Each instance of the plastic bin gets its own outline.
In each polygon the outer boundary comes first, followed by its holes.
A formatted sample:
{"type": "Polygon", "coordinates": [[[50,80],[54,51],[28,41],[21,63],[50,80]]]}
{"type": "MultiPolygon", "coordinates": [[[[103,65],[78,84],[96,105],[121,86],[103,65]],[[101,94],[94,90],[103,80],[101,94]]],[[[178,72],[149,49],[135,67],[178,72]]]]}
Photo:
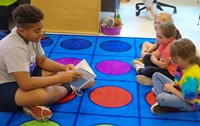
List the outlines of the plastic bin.
{"type": "Polygon", "coordinates": [[[109,27],[99,26],[101,27],[101,31],[103,34],[110,35],[116,35],[120,34],[121,30],[121,27],[109,27]]]}

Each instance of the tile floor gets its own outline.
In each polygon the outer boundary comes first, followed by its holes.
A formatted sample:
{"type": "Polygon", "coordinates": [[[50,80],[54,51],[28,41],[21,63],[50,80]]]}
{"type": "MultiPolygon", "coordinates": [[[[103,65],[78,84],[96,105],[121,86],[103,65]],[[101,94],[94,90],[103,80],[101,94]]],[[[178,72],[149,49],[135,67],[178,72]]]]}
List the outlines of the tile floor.
{"type": "MultiPolygon", "coordinates": [[[[171,14],[172,14],[174,21],[175,24],[180,31],[182,35],[182,37],[191,39],[196,45],[198,49],[199,47],[200,49],[200,35],[198,35],[200,32],[200,25],[198,25],[197,26],[200,12],[200,3],[197,3],[198,0],[158,0],[161,2],[169,4],[176,6],[177,10],[177,14],[173,14],[173,10],[174,9],[170,8],[163,7],[163,9],[171,14]]],[[[141,11],[140,15],[138,16],[135,15],[136,10],[135,8],[135,4],[142,1],[143,0],[130,0],[130,2],[125,3],[121,3],[119,12],[123,22],[123,27],[119,36],[136,37],[155,38],[155,32],[153,26],[153,20],[148,20],[146,17],[146,13],[145,11],[141,11]]],[[[107,12],[103,12],[101,17],[103,17],[106,15],[111,14],[107,12]]]]}

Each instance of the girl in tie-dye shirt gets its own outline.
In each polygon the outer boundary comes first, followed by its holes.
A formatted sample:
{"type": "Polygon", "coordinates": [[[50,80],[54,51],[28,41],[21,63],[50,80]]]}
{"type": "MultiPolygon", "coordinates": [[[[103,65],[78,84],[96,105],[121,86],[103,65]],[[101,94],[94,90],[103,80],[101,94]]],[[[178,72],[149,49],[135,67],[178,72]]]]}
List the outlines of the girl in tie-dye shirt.
{"type": "Polygon", "coordinates": [[[179,110],[182,111],[199,111],[200,109],[200,59],[197,55],[196,48],[194,44],[193,44],[191,40],[184,38],[185,39],[180,39],[175,41],[170,47],[170,52],[171,58],[173,62],[179,65],[176,70],[174,77],[174,81],[173,81],[162,74],[157,72],[153,76],[154,93],[155,93],[157,102],[151,107],[151,111],[156,114],[160,114],[160,113],[168,111],[170,108],[174,108],[179,110]]]}

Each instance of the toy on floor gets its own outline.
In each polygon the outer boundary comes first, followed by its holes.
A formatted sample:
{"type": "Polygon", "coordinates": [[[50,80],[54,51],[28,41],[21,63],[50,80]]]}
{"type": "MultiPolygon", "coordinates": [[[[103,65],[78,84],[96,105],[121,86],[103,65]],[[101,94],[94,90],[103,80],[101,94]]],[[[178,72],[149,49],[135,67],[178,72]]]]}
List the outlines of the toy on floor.
{"type": "Polygon", "coordinates": [[[122,21],[119,14],[117,14],[117,16],[116,14],[114,18],[113,18],[109,16],[108,16],[104,19],[102,20],[100,24],[101,30],[102,33],[108,35],[116,35],[120,34],[120,33],[122,26],[122,21]]]}
{"type": "Polygon", "coordinates": [[[119,14],[118,14],[116,15],[115,15],[114,19],[110,16],[106,16],[105,19],[102,20],[100,24],[101,26],[106,27],[122,27],[122,21],[119,14]]]}
{"type": "Polygon", "coordinates": [[[101,26],[106,27],[112,27],[114,24],[114,20],[111,18],[113,17],[107,16],[106,15],[105,20],[104,18],[101,24],[100,22],[101,26]]]}
{"type": "Polygon", "coordinates": [[[122,21],[119,14],[118,13],[116,17],[115,15],[114,22],[114,27],[122,27],[122,21]]]}

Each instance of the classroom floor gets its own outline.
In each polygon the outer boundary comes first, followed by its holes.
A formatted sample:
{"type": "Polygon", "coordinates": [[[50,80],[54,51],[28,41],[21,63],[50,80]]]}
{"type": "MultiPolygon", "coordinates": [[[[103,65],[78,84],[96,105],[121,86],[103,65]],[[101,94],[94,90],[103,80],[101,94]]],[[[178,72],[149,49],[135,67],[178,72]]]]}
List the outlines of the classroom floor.
{"type": "MultiPolygon", "coordinates": [[[[174,23],[176,26],[180,31],[182,35],[182,37],[191,39],[196,45],[200,49],[200,45],[197,43],[200,43],[200,35],[198,35],[200,32],[200,25],[198,25],[197,26],[200,13],[200,3],[197,3],[198,0],[158,0],[161,2],[169,4],[176,6],[177,10],[177,14],[173,14],[173,9],[171,8],[163,7],[163,9],[171,14],[174,20],[174,23]]],[[[143,9],[138,17],[134,14],[136,13],[135,4],[140,2],[143,0],[130,0],[130,2],[122,3],[121,3],[119,12],[121,16],[123,23],[123,27],[119,36],[121,36],[126,37],[124,36],[133,37],[140,37],[151,38],[155,38],[155,31],[153,26],[154,22],[153,20],[148,20],[146,17],[146,13],[143,9]]],[[[107,15],[112,15],[112,13],[109,13],[106,12],[102,13],[102,18],[106,16],[107,15]]]]}
{"type": "MultiPolygon", "coordinates": [[[[200,112],[180,112],[174,111],[159,115],[154,115],[150,110],[150,106],[155,103],[155,96],[151,90],[152,86],[144,86],[137,83],[135,79],[136,71],[132,68],[131,61],[140,56],[141,44],[146,41],[155,42],[155,32],[153,28],[153,21],[146,19],[145,12],[141,12],[141,16],[135,17],[135,3],[141,0],[133,0],[130,2],[121,4],[120,10],[120,14],[123,21],[123,27],[120,35],[114,36],[106,36],[100,33],[98,36],[83,35],[51,34],[47,34],[48,38],[41,41],[47,57],[63,64],[73,63],[75,65],[83,59],[86,59],[97,76],[95,79],[96,81],[96,85],[89,89],[83,91],[84,95],[82,96],[70,95],[65,97],[58,102],[50,106],[50,108],[53,112],[53,116],[49,121],[43,122],[38,122],[34,120],[29,116],[21,112],[7,113],[9,112],[0,112],[0,125],[3,126],[31,126],[29,125],[38,126],[162,126],[175,126],[180,125],[195,126],[199,126],[200,122],[200,112]]],[[[174,21],[176,25],[181,32],[183,37],[187,37],[194,41],[197,47],[200,40],[199,34],[200,26],[197,25],[199,13],[200,13],[199,8],[200,4],[197,4],[196,1],[185,0],[175,2],[172,0],[160,0],[167,3],[177,5],[177,14],[173,14],[174,21]]],[[[5,36],[0,32],[0,40],[5,36]]],[[[165,11],[173,12],[170,8],[165,11]]]]}

